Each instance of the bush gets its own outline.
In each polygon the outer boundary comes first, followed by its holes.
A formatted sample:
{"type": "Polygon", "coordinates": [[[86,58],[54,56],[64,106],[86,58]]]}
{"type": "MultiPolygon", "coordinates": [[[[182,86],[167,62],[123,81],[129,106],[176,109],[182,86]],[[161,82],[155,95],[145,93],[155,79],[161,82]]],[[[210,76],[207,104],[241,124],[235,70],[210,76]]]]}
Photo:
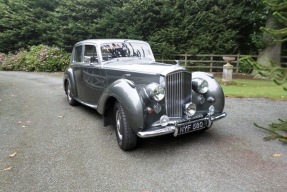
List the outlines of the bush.
{"type": "Polygon", "coordinates": [[[253,70],[253,67],[247,63],[242,61],[243,60],[240,60],[239,69],[239,73],[242,73],[251,74],[253,70]]]}
{"type": "Polygon", "coordinates": [[[0,71],[2,67],[2,63],[6,60],[7,56],[6,54],[2,53],[0,53],[0,71]]]}
{"type": "Polygon", "coordinates": [[[23,50],[14,54],[10,53],[7,55],[6,55],[1,64],[1,70],[17,71],[21,71],[21,70],[25,71],[25,65],[24,67],[23,63],[25,60],[25,55],[27,52],[23,50]]]}
{"type": "MultiPolygon", "coordinates": [[[[60,71],[64,71],[68,65],[69,63],[69,54],[66,52],[56,47],[51,47],[44,45],[39,45],[37,46],[32,46],[27,50],[21,50],[17,52],[14,54],[9,53],[7,56],[3,56],[4,58],[1,64],[1,59],[0,62],[1,66],[1,70],[9,70],[28,71],[51,72],[60,71]]],[[[2,54],[1,57],[2,59],[2,54]]]]}

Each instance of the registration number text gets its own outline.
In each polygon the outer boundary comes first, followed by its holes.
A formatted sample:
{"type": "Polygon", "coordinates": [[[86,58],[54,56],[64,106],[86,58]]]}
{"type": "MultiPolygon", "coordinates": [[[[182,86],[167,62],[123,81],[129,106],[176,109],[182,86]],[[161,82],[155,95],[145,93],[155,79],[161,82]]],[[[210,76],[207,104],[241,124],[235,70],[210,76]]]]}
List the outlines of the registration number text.
{"type": "Polygon", "coordinates": [[[204,122],[195,122],[197,123],[187,124],[189,125],[184,125],[179,127],[178,130],[179,131],[178,134],[183,134],[194,131],[198,129],[206,128],[205,127],[205,126],[204,122]]]}

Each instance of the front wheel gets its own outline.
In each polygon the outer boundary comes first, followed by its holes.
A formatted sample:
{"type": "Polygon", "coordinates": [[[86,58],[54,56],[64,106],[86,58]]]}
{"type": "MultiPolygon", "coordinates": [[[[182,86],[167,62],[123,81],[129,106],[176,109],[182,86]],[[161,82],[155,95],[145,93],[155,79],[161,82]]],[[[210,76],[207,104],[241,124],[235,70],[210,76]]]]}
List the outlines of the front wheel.
{"type": "Polygon", "coordinates": [[[120,103],[116,102],[114,109],[115,130],[116,132],[117,141],[120,148],[125,151],[133,149],[136,147],[137,140],[137,136],[133,130],[130,127],[127,120],[126,115],[120,103]]]}

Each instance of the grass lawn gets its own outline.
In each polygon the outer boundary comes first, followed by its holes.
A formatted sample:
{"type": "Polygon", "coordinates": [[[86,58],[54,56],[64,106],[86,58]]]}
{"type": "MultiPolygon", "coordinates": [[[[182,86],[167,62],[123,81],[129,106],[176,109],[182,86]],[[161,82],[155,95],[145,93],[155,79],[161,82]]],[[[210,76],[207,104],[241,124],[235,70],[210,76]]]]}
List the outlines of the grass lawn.
{"type": "Polygon", "coordinates": [[[220,82],[222,78],[216,78],[220,83],[223,89],[224,93],[226,97],[262,97],[274,99],[287,100],[287,91],[284,91],[282,86],[280,86],[276,85],[273,81],[269,80],[265,80],[245,79],[233,79],[234,83],[234,85],[225,85],[220,82]]]}

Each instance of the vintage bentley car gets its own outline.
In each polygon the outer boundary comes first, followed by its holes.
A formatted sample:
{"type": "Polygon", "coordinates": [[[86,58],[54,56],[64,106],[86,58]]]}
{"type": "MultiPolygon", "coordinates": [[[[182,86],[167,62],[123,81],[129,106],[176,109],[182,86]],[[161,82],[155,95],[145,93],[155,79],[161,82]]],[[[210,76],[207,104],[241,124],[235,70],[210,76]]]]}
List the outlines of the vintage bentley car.
{"type": "Polygon", "coordinates": [[[218,83],[211,74],[200,72],[194,72],[192,73],[181,66],[156,62],[152,51],[149,44],[143,41],[122,39],[93,39],[81,41],[75,44],[71,58],[71,64],[65,72],[63,80],[65,92],[67,96],[68,103],[73,106],[80,103],[95,109],[103,116],[104,126],[110,125],[114,126],[118,144],[122,150],[129,150],[135,148],[138,137],[143,138],[158,136],[166,134],[172,134],[176,136],[195,131],[201,131],[209,129],[215,121],[225,117],[226,113],[223,112],[225,100],[223,91],[218,83]]]}

